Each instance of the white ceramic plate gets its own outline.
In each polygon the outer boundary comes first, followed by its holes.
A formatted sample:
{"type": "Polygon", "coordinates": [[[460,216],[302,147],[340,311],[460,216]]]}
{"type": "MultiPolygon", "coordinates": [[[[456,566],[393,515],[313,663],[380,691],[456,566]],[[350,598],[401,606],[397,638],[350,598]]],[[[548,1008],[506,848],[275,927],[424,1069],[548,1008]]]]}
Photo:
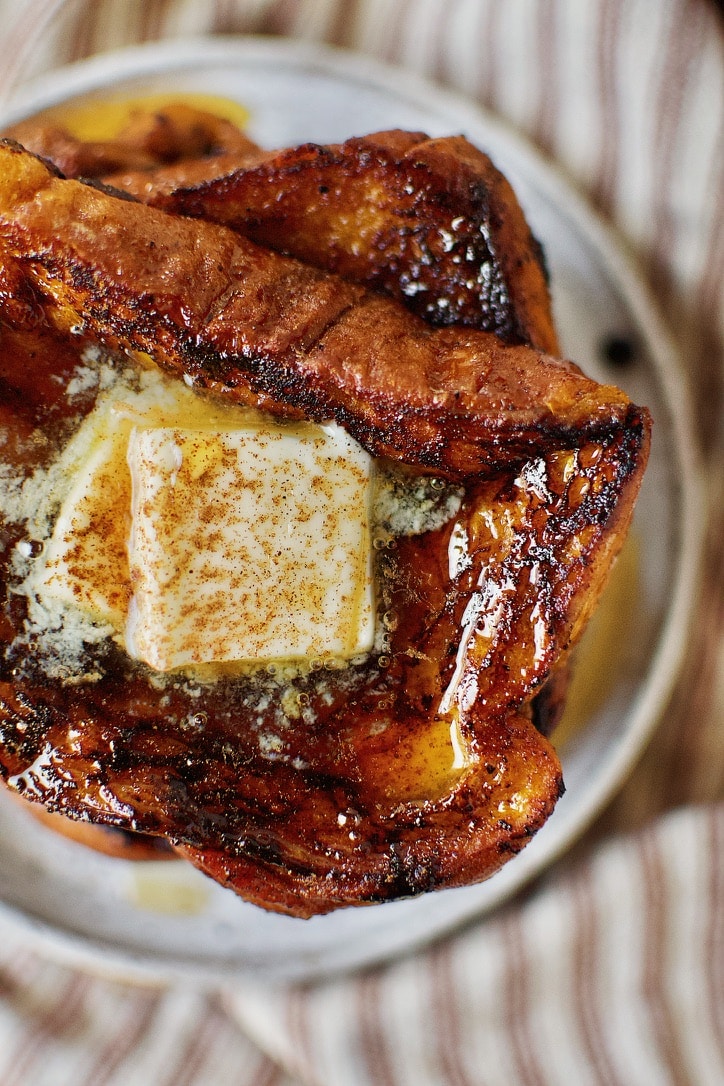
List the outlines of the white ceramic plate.
{"type": "Polygon", "coordinates": [[[656,422],[652,456],[639,501],[633,535],[639,568],[615,604],[616,638],[588,639],[586,676],[616,675],[562,749],[567,792],[546,826],[519,856],[486,884],[302,921],[268,914],[241,901],[182,862],[134,864],[97,855],[45,829],[5,795],[0,795],[0,922],[22,928],[59,953],[127,975],[189,973],[222,979],[245,972],[274,977],[309,977],[378,960],[408,950],[498,906],[578,838],[624,778],[652,731],[675,677],[689,620],[698,549],[697,481],[686,396],[675,357],[648,298],[612,240],[567,185],[531,149],[474,106],[414,78],[361,58],[279,40],[222,39],[165,44],[125,51],[58,72],[24,91],[2,123],[70,98],[121,92],[133,95],[169,90],[227,96],[249,108],[249,135],[269,148],[309,140],[328,142],[391,127],[425,130],[432,135],[463,133],[488,152],[513,183],[549,261],[556,314],[564,350],[596,378],[621,384],[635,401],[650,406],[656,422]],[[630,340],[635,350],[632,365],[614,371],[601,347],[611,336],[630,340]],[[618,659],[608,658],[614,642],[618,659]]]}

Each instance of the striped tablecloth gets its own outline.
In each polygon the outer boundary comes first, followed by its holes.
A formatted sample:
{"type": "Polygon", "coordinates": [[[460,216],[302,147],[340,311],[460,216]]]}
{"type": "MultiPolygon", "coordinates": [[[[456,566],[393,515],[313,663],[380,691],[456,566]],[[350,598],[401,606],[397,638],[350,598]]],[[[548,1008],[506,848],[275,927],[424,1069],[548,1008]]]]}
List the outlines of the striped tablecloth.
{"type": "Polygon", "coordinates": [[[93,976],[39,956],[18,931],[5,933],[0,950],[0,1085],[67,1086],[195,1086],[232,1083],[241,1086],[508,1086],[614,1084],[625,1086],[716,1086],[724,1081],[724,663],[722,648],[722,342],[724,330],[724,17],[714,0],[214,0],[101,0],[76,4],[71,33],[59,38],[53,31],[54,0],[0,0],[2,52],[0,91],[23,70],[133,41],[203,32],[275,34],[333,43],[415,70],[480,102],[523,133],[560,167],[617,232],[645,275],[680,351],[694,399],[709,506],[707,540],[696,620],[674,695],[647,752],[589,836],[538,883],[495,915],[414,955],[360,974],[312,984],[269,987],[250,982],[223,989],[137,986],[93,976]]]}

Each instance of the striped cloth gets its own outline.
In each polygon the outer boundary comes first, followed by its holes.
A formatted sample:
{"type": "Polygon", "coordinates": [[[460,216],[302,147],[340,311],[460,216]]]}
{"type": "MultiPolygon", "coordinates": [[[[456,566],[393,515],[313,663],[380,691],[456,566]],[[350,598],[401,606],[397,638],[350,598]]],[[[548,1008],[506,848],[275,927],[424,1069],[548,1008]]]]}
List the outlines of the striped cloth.
{"type": "Polygon", "coordinates": [[[71,32],[60,38],[54,30],[55,0],[0,0],[4,41],[0,93],[19,73],[133,41],[203,32],[280,34],[343,45],[416,71],[467,94],[508,121],[555,161],[612,226],[635,258],[666,315],[693,388],[710,504],[707,546],[695,629],[676,691],[653,741],[634,773],[585,840],[522,897],[491,917],[412,956],[370,971],[321,983],[275,987],[246,983],[213,992],[188,986],[138,987],[85,974],[41,957],[11,931],[0,948],[0,1086],[140,1086],[224,1084],[243,1086],[599,1086],[717,1086],[724,1081],[724,650],[722,635],[722,342],[724,338],[724,17],[714,0],[207,0],[88,0],[70,5],[71,32]]]}

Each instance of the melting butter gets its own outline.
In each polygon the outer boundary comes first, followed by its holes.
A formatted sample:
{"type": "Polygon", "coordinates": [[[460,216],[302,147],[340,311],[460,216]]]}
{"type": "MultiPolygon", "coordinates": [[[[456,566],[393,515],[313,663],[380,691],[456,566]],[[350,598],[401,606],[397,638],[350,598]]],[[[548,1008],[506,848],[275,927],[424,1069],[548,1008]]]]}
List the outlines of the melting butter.
{"type": "Polygon", "coordinates": [[[107,393],[81,427],[66,457],[70,481],[32,586],[41,600],[83,611],[94,624],[110,624],[129,653],[158,671],[216,663],[355,656],[371,649],[376,631],[370,536],[372,458],[337,425],[279,424],[255,411],[215,403],[151,371],[142,375],[140,389],[116,387],[107,393]]]}

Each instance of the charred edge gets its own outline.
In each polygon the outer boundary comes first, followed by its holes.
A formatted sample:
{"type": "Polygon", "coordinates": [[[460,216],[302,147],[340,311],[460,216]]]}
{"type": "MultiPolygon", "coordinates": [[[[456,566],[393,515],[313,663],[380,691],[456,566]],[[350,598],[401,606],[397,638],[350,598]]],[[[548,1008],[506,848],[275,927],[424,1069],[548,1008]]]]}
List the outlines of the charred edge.
{"type": "Polygon", "coordinates": [[[388,873],[383,876],[383,886],[370,894],[367,900],[382,900],[386,898],[409,898],[434,890],[441,882],[439,865],[430,855],[424,860],[413,855],[399,843],[393,842],[389,847],[387,855],[388,865],[388,873]]]}
{"type": "Polygon", "coordinates": [[[106,195],[131,203],[142,203],[137,197],[127,191],[105,183],[101,180],[97,178],[78,177],[77,181],[89,188],[96,190],[106,195]]]}
{"type": "Polygon", "coordinates": [[[535,694],[531,702],[532,723],[538,732],[546,738],[550,738],[561,718],[565,704],[565,697],[558,694],[555,674],[549,673],[535,694]]]}
{"type": "Polygon", "coordinates": [[[430,302],[424,290],[410,296],[400,289],[400,279],[389,275],[389,267],[383,266],[376,270],[370,281],[404,302],[406,308],[422,317],[433,327],[446,327],[454,324],[491,331],[508,344],[526,343],[526,333],[514,314],[503,266],[497,256],[488,231],[481,232],[482,224],[494,225],[491,215],[488,186],[483,182],[471,182],[465,199],[461,201],[446,189],[441,189],[438,178],[425,161],[410,163],[409,159],[398,165],[401,181],[420,190],[409,216],[417,225],[404,232],[405,249],[422,250],[422,259],[416,252],[415,263],[422,265],[419,274],[407,275],[408,282],[424,284],[426,279],[423,269],[428,268],[440,292],[440,277],[453,279],[442,305],[440,297],[430,302]],[[466,230],[455,236],[452,247],[442,258],[430,243],[431,239],[439,239],[440,228],[451,214],[464,217],[468,225],[466,230]],[[474,273],[472,287],[460,281],[460,267],[466,268],[465,277],[486,267],[487,273],[483,278],[474,273]],[[431,217],[435,226],[426,225],[431,217]],[[425,264],[425,253],[430,264],[425,264]]]}
{"type": "Polygon", "coordinates": [[[565,788],[562,777],[558,776],[557,793],[551,804],[544,809],[539,811],[537,818],[533,821],[529,822],[519,829],[514,831],[509,823],[504,820],[498,821],[498,827],[503,835],[495,846],[498,853],[503,856],[510,855],[515,855],[521,852],[532,838],[539,832],[549,817],[556,802],[561,799],[565,792],[565,788]]]}
{"type": "MultiPolygon", "coordinates": [[[[224,835],[219,842],[219,851],[238,859],[250,860],[269,869],[281,869],[290,876],[296,874],[303,875],[307,868],[304,861],[294,865],[284,854],[283,848],[270,832],[260,829],[253,829],[247,832],[241,832],[238,836],[224,835]]],[[[195,847],[208,847],[189,842],[195,847]]]]}
{"type": "Polygon", "coordinates": [[[529,235],[536,262],[540,270],[547,288],[550,289],[551,285],[551,275],[547,252],[544,246],[531,231],[529,235]]]}
{"type": "Polygon", "coordinates": [[[624,432],[627,439],[624,444],[625,461],[624,468],[627,474],[635,469],[640,454],[649,437],[652,423],[650,414],[647,410],[634,404],[630,404],[624,422],[624,432]]]}
{"type": "Polygon", "coordinates": [[[617,510],[621,494],[630,479],[636,475],[641,463],[641,454],[646,439],[647,427],[637,408],[627,413],[626,419],[622,422],[619,433],[607,445],[609,452],[608,463],[613,469],[612,477],[607,480],[599,492],[592,492],[587,495],[578,508],[564,517],[569,531],[577,532],[588,525],[595,525],[604,528],[617,510]]]}
{"type": "MultiPolygon", "coordinates": [[[[181,356],[182,365],[186,362],[193,365],[203,350],[187,340],[182,329],[170,313],[158,308],[164,299],[142,294],[129,298],[121,294],[110,284],[99,279],[91,268],[84,264],[63,262],[48,254],[37,255],[37,264],[46,271],[50,278],[66,284],[82,298],[81,304],[73,306],[82,322],[108,347],[129,351],[156,352],[158,366],[178,370],[178,366],[163,365],[164,343],[170,344],[181,356]],[[112,305],[114,296],[118,297],[122,312],[113,312],[112,305]],[[94,301],[94,297],[104,297],[109,299],[109,304],[94,301]]],[[[210,366],[212,357],[218,359],[222,356],[210,350],[203,358],[210,366]]],[[[42,294],[49,295],[40,283],[39,288],[42,294]]],[[[58,301],[50,294],[51,303],[58,301]]]]}
{"type": "Polygon", "coordinates": [[[50,707],[41,703],[35,704],[21,693],[16,693],[17,709],[0,697],[0,746],[12,755],[30,764],[39,754],[46,736],[54,722],[54,713],[50,707]]]}
{"type": "MultiPolygon", "coordinates": [[[[310,169],[318,169],[319,165],[328,166],[342,165],[343,160],[328,147],[308,142],[295,149],[299,154],[298,160],[261,162],[257,165],[235,169],[219,177],[205,179],[195,184],[179,186],[161,200],[162,205],[176,212],[192,218],[207,218],[209,211],[206,201],[210,199],[221,202],[225,198],[234,199],[235,190],[239,183],[247,179],[264,182],[273,180],[279,182],[294,178],[310,169]]],[[[240,219],[230,219],[227,225],[242,232],[242,227],[251,225],[256,221],[245,216],[240,219]]]]}
{"type": "Polygon", "coordinates": [[[398,407],[378,404],[379,422],[360,416],[355,405],[348,407],[323,390],[304,381],[288,362],[257,354],[229,356],[207,347],[181,340],[178,347],[191,376],[232,389],[243,385],[256,396],[265,396],[317,422],[333,416],[357,441],[373,453],[394,456],[411,465],[439,473],[453,480],[466,481],[482,474],[494,476],[519,466],[532,455],[539,455],[541,447],[547,450],[577,448],[589,441],[610,441],[613,432],[631,428],[627,460],[623,470],[630,471],[643,444],[645,428],[640,409],[630,405],[623,417],[615,413],[583,423],[566,424],[545,419],[489,434],[481,427],[466,440],[464,430],[474,419],[451,419],[445,411],[407,410],[403,416],[398,407]],[[462,440],[467,448],[461,455],[455,453],[455,444],[462,440]],[[415,436],[417,425],[424,434],[424,440],[415,436]]]}

